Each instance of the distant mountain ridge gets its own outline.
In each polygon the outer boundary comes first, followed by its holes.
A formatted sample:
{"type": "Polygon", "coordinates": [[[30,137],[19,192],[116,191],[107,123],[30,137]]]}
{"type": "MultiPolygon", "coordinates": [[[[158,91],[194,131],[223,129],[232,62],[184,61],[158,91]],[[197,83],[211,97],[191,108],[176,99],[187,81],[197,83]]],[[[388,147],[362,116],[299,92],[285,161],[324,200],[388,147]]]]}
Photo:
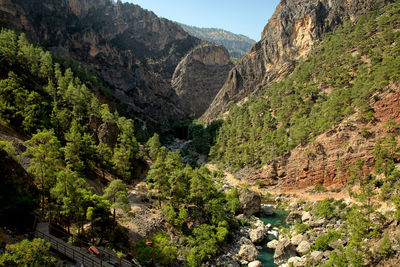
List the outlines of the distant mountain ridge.
{"type": "Polygon", "coordinates": [[[255,41],[245,35],[235,34],[231,32],[222,29],[212,28],[201,28],[193,26],[186,25],[181,23],[178,23],[185,31],[191,35],[200,39],[212,42],[223,45],[227,48],[231,56],[235,58],[242,58],[250,49],[255,42],[255,41]]]}

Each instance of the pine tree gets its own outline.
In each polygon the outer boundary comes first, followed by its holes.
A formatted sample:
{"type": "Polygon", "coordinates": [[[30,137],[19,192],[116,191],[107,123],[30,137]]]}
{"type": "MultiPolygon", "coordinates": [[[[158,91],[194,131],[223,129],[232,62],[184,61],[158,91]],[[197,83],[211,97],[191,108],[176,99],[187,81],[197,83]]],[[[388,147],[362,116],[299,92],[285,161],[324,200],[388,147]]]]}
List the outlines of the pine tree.
{"type": "Polygon", "coordinates": [[[60,143],[56,137],[53,130],[39,130],[37,134],[33,135],[31,139],[25,142],[27,149],[23,156],[31,157],[29,171],[38,183],[42,196],[42,212],[44,212],[45,204],[45,195],[48,195],[49,191],[54,185],[56,181],[56,176],[61,167],[61,163],[62,163],[60,150],[61,146],[60,143]]]}
{"type": "Polygon", "coordinates": [[[129,202],[128,197],[127,199],[128,189],[125,183],[124,184],[122,180],[116,179],[118,180],[113,180],[105,189],[104,191],[103,198],[109,201],[113,210],[113,215],[114,225],[116,222],[116,209],[121,209],[126,212],[130,209],[129,202]]]}

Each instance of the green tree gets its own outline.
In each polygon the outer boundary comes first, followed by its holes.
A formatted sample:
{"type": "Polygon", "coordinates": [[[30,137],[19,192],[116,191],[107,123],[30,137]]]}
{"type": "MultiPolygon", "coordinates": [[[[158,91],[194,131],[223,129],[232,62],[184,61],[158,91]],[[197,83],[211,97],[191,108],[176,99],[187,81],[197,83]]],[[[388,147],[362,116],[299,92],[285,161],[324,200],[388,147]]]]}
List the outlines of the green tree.
{"type": "Polygon", "coordinates": [[[60,150],[61,146],[60,143],[56,137],[53,130],[39,130],[37,134],[33,135],[31,139],[25,142],[27,149],[23,155],[26,156],[31,157],[30,164],[28,171],[35,179],[39,184],[39,189],[41,190],[42,198],[42,212],[44,212],[45,204],[45,195],[49,195],[49,191],[54,185],[56,181],[56,176],[61,167],[61,163],[62,163],[60,150]]]}
{"type": "Polygon", "coordinates": [[[42,239],[37,238],[31,241],[25,239],[18,243],[14,244],[10,244],[6,246],[6,252],[0,256],[0,266],[10,266],[33,267],[38,267],[53,266],[54,260],[51,256],[49,256],[50,243],[49,243],[42,239]]]}
{"type": "Polygon", "coordinates": [[[159,139],[159,136],[156,132],[146,143],[146,147],[149,158],[153,161],[155,161],[160,153],[162,152],[161,147],[161,143],[159,139]]]}
{"type": "Polygon", "coordinates": [[[86,169],[89,169],[93,167],[93,162],[95,159],[96,148],[92,139],[87,133],[82,133],[82,128],[77,121],[73,121],[70,130],[65,135],[65,139],[67,142],[66,146],[63,149],[65,156],[65,160],[72,168],[74,170],[81,173],[86,169]]]}
{"type": "Polygon", "coordinates": [[[131,151],[124,146],[122,145],[118,145],[114,150],[114,155],[113,153],[112,161],[116,174],[125,181],[129,182],[131,179],[131,156],[131,151]]]}
{"type": "Polygon", "coordinates": [[[113,215],[114,225],[116,222],[116,209],[121,209],[126,212],[130,209],[129,201],[127,197],[128,191],[128,189],[125,183],[121,180],[117,179],[118,180],[113,180],[105,189],[104,191],[103,198],[109,201],[113,210],[113,215]]]}
{"type": "Polygon", "coordinates": [[[70,229],[71,222],[75,221],[79,222],[80,230],[83,230],[83,225],[85,220],[87,216],[86,212],[88,207],[86,207],[88,200],[92,194],[87,187],[86,181],[82,178],[79,177],[77,173],[69,169],[67,169],[59,172],[57,176],[57,183],[51,190],[51,194],[53,198],[57,200],[60,208],[60,214],[64,215],[67,220],[68,233],[70,229]]]}
{"type": "Polygon", "coordinates": [[[234,215],[242,208],[240,203],[239,198],[238,192],[236,188],[234,188],[225,196],[226,200],[226,207],[229,212],[234,215]]]}
{"type": "Polygon", "coordinates": [[[194,171],[193,176],[190,182],[190,193],[189,197],[191,202],[199,206],[202,206],[216,194],[216,191],[212,179],[211,179],[209,170],[204,166],[194,171]]]}

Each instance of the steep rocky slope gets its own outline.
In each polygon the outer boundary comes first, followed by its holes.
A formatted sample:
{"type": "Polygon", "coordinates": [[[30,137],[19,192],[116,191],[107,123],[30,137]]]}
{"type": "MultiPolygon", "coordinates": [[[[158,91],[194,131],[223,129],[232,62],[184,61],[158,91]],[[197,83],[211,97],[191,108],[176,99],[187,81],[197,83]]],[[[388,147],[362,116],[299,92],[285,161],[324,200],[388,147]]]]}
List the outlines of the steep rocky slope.
{"type": "Polygon", "coordinates": [[[265,166],[263,168],[249,176],[249,180],[262,180],[268,185],[279,185],[288,188],[304,188],[320,184],[326,186],[340,186],[346,184],[349,177],[349,168],[357,159],[361,159],[365,162],[364,167],[364,172],[373,172],[375,165],[374,151],[377,142],[386,138],[390,128],[386,126],[388,121],[394,121],[400,125],[400,94],[399,85],[391,84],[391,90],[378,97],[381,99],[373,104],[373,108],[376,112],[373,121],[365,121],[357,116],[353,116],[341,124],[334,127],[325,133],[317,136],[314,142],[306,146],[298,146],[285,157],[280,158],[265,166]]]}
{"type": "Polygon", "coordinates": [[[198,117],[203,114],[218,92],[220,88],[219,86],[226,80],[227,74],[234,65],[230,62],[229,54],[223,46],[216,46],[212,44],[207,44],[205,45],[200,45],[188,53],[177,66],[172,78],[172,85],[183,105],[185,111],[189,113],[191,116],[198,117]]]}
{"type": "Polygon", "coordinates": [[[238,105],[232,105],[220,129],[216,144],[210,151],[214,160],[235,171],[245,168],[247,172],[240,172],[238,176],[269,185],[281,185],[295,188],[319,185],[343,185],[349,176],[349,170],[358,159],[362,159],[365,172],[372,172],[377,161],[376,146],[381,142],[391,143],[387,140],[399,123],[399,74],[400,2],[396,2],[387,6],[367,13],[355,22],[348,21],[333,34],[327,35],[289,76],[264,88],[265,92],[263,96],[249,97],[247,101],[238,105]]]}
{"type": "MultiPolygon", "coordinates": [[[[179,62],[194,48],[204,42],[189,35],[180,27],[174,23],[165,19],[160,19],[153,13],[132,4],[115,3],[109,0],[64,0],[60,1],[48,0],[42,1],[2,0],[0,4],[0,21],[9,27],[26,33],[29,38],[42,44],[47,48],[61,55],[67,56],[81,63],[98,74],[112,91],[113,95],[124,109],[132,114],[142,118],[164,121],[168,119],[186,116],[192,112],[181,108],[187,99],[179,99],[171,85],[171,79],[179,62]]],[[[221,52],[223,58],[225,50],[218,48],[214,51],[221,52]]],[[[202,72],[197,75],[211,76],[209,72],[202,72]]],[[[179,91],[190,89],[189,84],[187,88],[174,88],[179,91]]],[[[211,84],[219,84],[215,81],[210,81],[211,84]]],[[[190,75],[201,79],[194,73],[190,75]]],[[[229,65],[229,59],[223,63],[229,65]]]]}
{"type": "Polygon", "coordinates": [[[225,112],[227,103],[231,101],[238,102],[253,93],[258,94],[262,93],[262,87],[280,79],[292,71],[300,59],[308,55],[314,44],[320,40],[325,33],[333,31],[347,19],[355,20],[362,14],[374,7],[391,1],[382,0],[376,1],[370,0],[366,1],[358,0],[324,0],[290,1],[282,0],[263,31],[261,41],[255,44],[248,53],[231,71],[227,80],[210,106],[202,117],[202,121],[209,122],[225,112]]]}
{"type": "Polygon", "coordinates": [[[232,33],[221,29],[211,28],[201,28],[187,25],[179,23],[182,28],[191,35],[196,37],[200,39],[212,42],[223,45],[227,48],[231,56],[235,58],[242,58],[248,52],[251,47],[255,42],[255,41],[246,36],[232,33]]]}

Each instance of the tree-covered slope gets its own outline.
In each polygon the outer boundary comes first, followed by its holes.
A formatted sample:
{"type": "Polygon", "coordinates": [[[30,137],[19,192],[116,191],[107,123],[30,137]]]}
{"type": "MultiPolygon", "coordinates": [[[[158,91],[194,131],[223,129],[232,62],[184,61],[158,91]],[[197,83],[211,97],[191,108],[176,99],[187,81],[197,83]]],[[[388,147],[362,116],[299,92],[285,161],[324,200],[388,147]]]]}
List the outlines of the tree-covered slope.
{"type": "Polygon", "coordinates": [[[398,81],[400,73],[400,35],[399,31],[400,15],[400,2],[397,1],[383,9],[376,10],[361,17],[355,22],[348,21],[333,34],[327,34],[321,43],[317,44],[309,57],[303,61],[293,73],[281,81],[277,82],[266,88],[263,97],[250,97],[248,101],[240,105],[232,105],[228,114],[220,130],[216,145],[212,149],[211,153],[214,160],[232,168],[237,169],[247,166],[254,166],[258,167],[292,151],[297,145],[304,145],[312,141],[315,137],[341,122],[352,114],[357,113],[363,120],[373,120],[375,111],[371,106],[371,101],[384,91],[389,90],[389,85],[398,81]]]}
{"type": "MultiPolygon", "coordinates": [[[[147,167],[139,153],[139,147],[134,135],[133,121],[111,112],[106,104],[102,105],[89,88],[94,89],[98,82],[95,76],[75,63],[55,57],[49,52],[30,43],[24,34],[18,34],[10,30],[2,29],[0,35],[0,58],[2,63],[0,69],[0,126],[6,125],[13,128],[28,139],[22,144],[16,144],[25,152],[17,157],[13,144],[3,140],[0,145],[17,160],[22,156],[27,165],[29,175],[19,176],[26,184],[35,185],[40,194],[41,213],[49,220],[62,226],[69,230],[74,225],[74,233],[87,243],[90,239],[99,245],[106,245],[119,251],[129,252],[130,248],[125,230],[115,224],[110,208],[126,209],[127,184],[142,176],[147,167]],[[95,176],[104,181],[105,192],[102,196],[102,190],[95,190],[87,182],[95,176]],[[104,178],[104,172],[112,173],[115,180],[108,185],[104,178]],[[85,223],[91,223],[91,230],[83,229],[85,223]],[[111,238],[118,234],[120,238],[117,242],[111,238]],[[103,177],[98,177],[97,173],[103,173],[103,177]],[[113,197],[109,197],[111,189],[113,197]]],[[[11,215],[7,220],[12,221],[18,219],[11,216],[19,216],[19,212],[24,210],[18,207],[24,202],[26,209],[36,206],[34,200],[22,190],[17,188],[19,181],[11,182],[3,179],[2,183],[11,191],[3,190],[0,195],[2,201],[16,186],[18,193],[3,207],[11,215]],[[15,205],[17,213],[10,213],[9,208],[15,205]]],[[[12,171],[22,173],[16,167],[12,171]]]]}
{"type": "Polygon", "coordinates": [[[201,28],[178,23],[187,33],[200,39],[224,45],[228,50],[232,58],[241,58],[249,51],[251,47],[255,42],[255,41],[246,36],[232,33],[228,31],[220,29],[212,28],[201,28]]]}
{"type": "MultiPolygon", "coordinates": [[[[128,198],[128,185],[138,179],[142,180],[147,167],[146,159],[154,162],[147,176],[149,194],[144,205],[163,218],[163,225],[172,231],[170,235],[181,237],[178,244],[170,242],[172,238],[163,231],[153,237],[157,254],[156,260],[166,266],[178,257],[177,245],[181,248],[179,258],[188,262],[189,266],[199,266],[219,253],[238,227],[238,221],[234,216],[241,208],[237,191],[233,189],[229,195],[217,188],[211,172],[206,168],[193,169],[184,165],[179,152],[165,152],[156,134],[140,150],[134,134],[133,120],[112,113],[106,104],[102,105],[91,91],[98,82],[95,77],[77,64],[56,57],[41,48],[30,43],[24,34],[18,34],[11,30],[3,29],[0,33],[0,58],[2,62],[0,69],[0,127],[7,126],[26,136],[27,140],[21,145],[25,151],[21,156],[16,154],[13,142],[0,141],[0,154],[9,158],[0,160],[0,169],[11,162],[18,167],[11,171],[14,176],[6,177],[1,176],[0,183],[5,187],[0,191],[1,213],[9,217],[1,223],[8,224],[18,219],[19,214],[14,209],[30,212],[40,204],[40,211],[44,217],[74,236],[68,239],[74,244],[82,246],[94,245],[107,247],[124,254],[129,258],[135,254],[146,265],[154,255],[152,249],[145,245],[145,241],[134,244],[130,240],[128,229],[120,226],[134,217],[128,198]],[[23,180],[40,194],[40,202],[35,194],[31,196],[22,191],[19,180],[23,180]],[[105,184],[97,193],[88,182],[94,176],[105,184]],[[28,161],[27,174],[16,161],[22,158],[28,161]],[[13,183],[10,178],[22,173],[13,183]],[[125,217],[118,219],[123,212],[125,217]]],[[[17,261],[5,253],[0,262],[17,265],[17,261]]]]}

